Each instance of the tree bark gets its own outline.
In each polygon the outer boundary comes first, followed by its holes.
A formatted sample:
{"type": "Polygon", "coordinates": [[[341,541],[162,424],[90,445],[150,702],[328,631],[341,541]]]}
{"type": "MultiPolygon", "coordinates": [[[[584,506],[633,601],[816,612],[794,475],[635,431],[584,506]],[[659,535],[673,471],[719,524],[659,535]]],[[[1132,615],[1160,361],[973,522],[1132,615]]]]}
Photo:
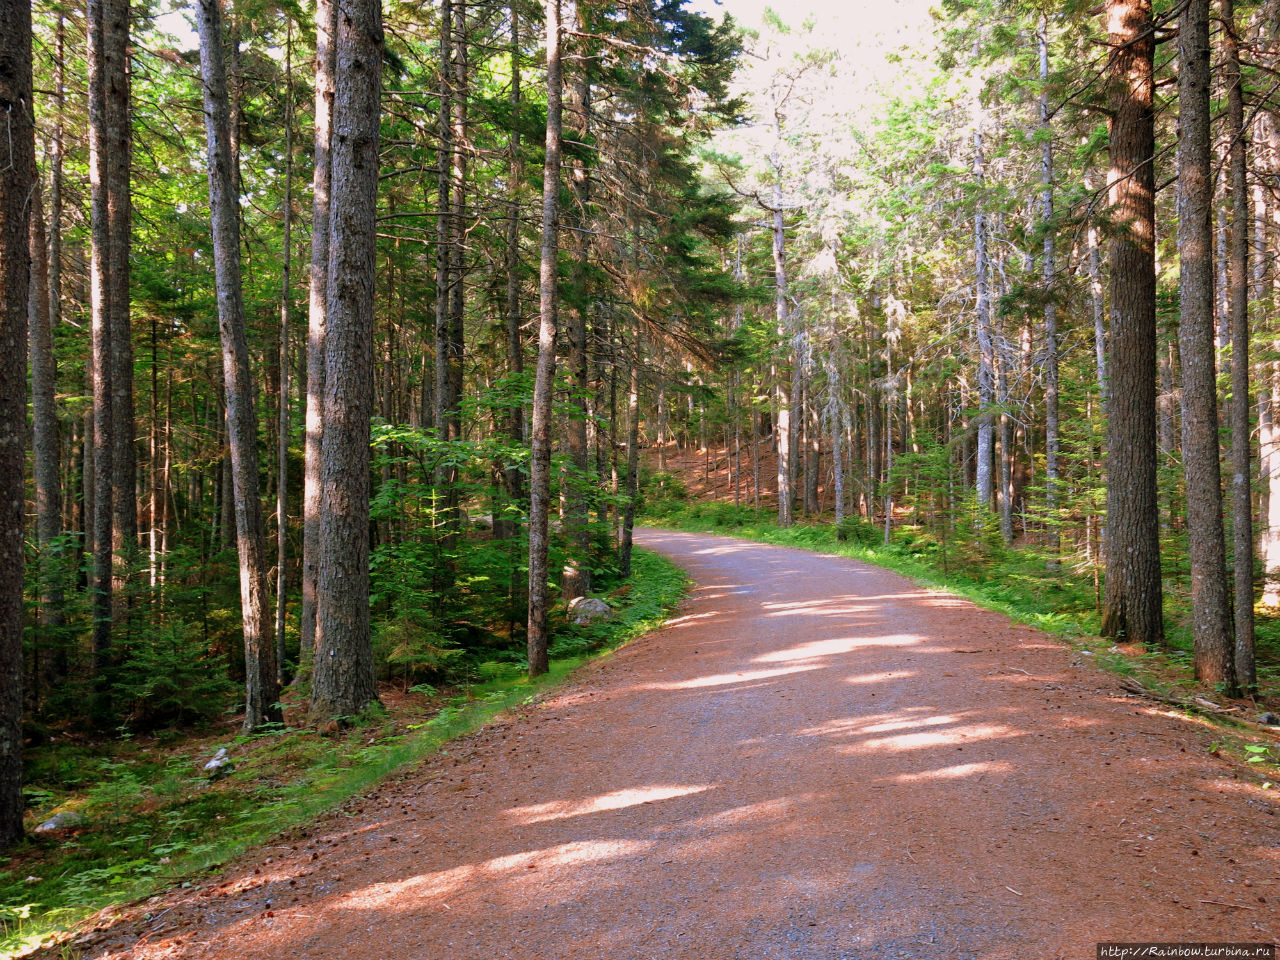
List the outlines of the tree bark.
{"type": "Polygon", "coordinates": [[[54,544],[62,532],[61,447],[55,402],[56,378],[49,290],[49,262],[38,174],[34,178],[29,206],[29,236],[30,282],[28,301],[28,325],[32,411],[32,438],[40,594],[39,622],[43,628],[56,628],[64,623],[61,556],[54,544]]]}
{"type": "Polygon", "coordinates": [[[335,65],[336,3],[332,0],[316,0],[315,113],[312,222],[307,355],[304,474],[302,597],[300,616],[299,673],[306,676],[314,659],[317,594],[316,580],[320,551],[320,519],[323,496],[321,483],[324,422],[326,314],[328,283],[330,197],[332,180],[330,155],[335,65]]]}
{"type": "Polygon", "coordinates": [[[283,211],[283,236],[280,311],[280,381],[277,438],[276,566],[275,657],[278,685],[283,686],[291,680],[286,671],[287,560],[288,510],[288,456],[291,418],[290,414],[291,370],[289,362],[290,337],[292,244],[293,131],[294,111],[292,65],[292,19],[287,24],[286,58],[285,165],[285,191],[283,211]]]}
{"type": "Polygon", "coordinates": [[[1179,345],[1182,375],[1182,438],[1186,491],[1195,669],[1197,677],[1207,683],[1234,687],[1231,632],[1222,514],[1215,359],[1213,286],[1212,175],[1210,159],[1209,102],[1210,65],[1209,0],[1188,0],[1179,28],[1178,240],[1180,263],[1180,303],[1179,345]]]}
{"type": "Polygon", "coordinates": [[[377,219],[378,151],[383,34],[380,0],[351,0],[340,8],[335,39],[335,87],[332,120],[330,233],[325,338],[325,387],[323,416],[321,546],[317,575],[316,653],[310,708],[315,719],[354,715],[377,699],[370,634],[369,577],[370,420],[372,412],[372,356],[377,219]]]}
{"type": "Polygon", "coordinates": [[[990,264],[987,243],[988,226],[981,193],[985,184],[985,154],[981,131],[975,131],[973,138],[973,171],[979,194],[974,219],[975,279],[975,330],[978,349],[978,404],[975,485],[980,518],[992,509],[994,490],[993,463],[994,449],[994,427],[992,410],[995,402],[995,349],[993,335],[990,284],[990,264]]]}
{"type": "Polygon", "coordinates": [[[109,665],[112,634],[112,597],[113,443],[111,343],[112,339],[111,228],[108,200],[109,165],[107,156],[111,148],[106,119],[107,69],[104,50],[104,0],[89,0],[87,8],[89,141],[91,216],[91,262],[90,266],[91,350],[89,364],[93,398],[92,461],[93,471],[92,524],[92,605],[95,693],[91,711],[97,724],[105,723],[110,711],[109,665]]]}
{"type": "Polygon", "coordinates": [[[558,235],[558,204],[561,176],[562,116],[561,0],[544,0],[546,23],[547,72],[547,107],[541,236],[539,341],[532,415],[532,444],[530,468],[529,575],[527,645],[529,674],[535,678],[548,670],[548,536],[550,501],[551,432],[559,301],[557,281],[558,235]]]}
{"type": "Polygon", "coordinates": [[[270,628],[270,610],[261,502],[258,489],[257,426],[254,384],[250,370],[241,281],[239,214],[236,180],[231,164],[229,111],[220,0],[198,0],[197,12],[208,159],[207,165],[229,447],[231,462],[245,655],[246,689],[244,732],[249,732],[281,719],[276,656],[270,628]]]}
{"type": "Polygon", "coordinates": [[[1226,137],[1229,143],[1232,222],[1229,251],[1229,297],[1228,312],[1232,342],[1231,367],[1232,396],[1230,414],[1232,439],[1231,478],[1233,523],[1234,621],[1234,665],[1237,682],[1246,693],[1254,692],[1257,684],[1254,645],[1254,569],[1255,563],[1251,480],[1249,298],[1249,233],[1250,211],[1246,163],[1248,145],[1245,138],[1243,93],[1234,0],[1221,0],[1222,37],[1224,59],[1223,78],[1228,94],[1226,137]]]}
{"type": "Polygon", "coordinates": [[[1042,274],[1046,297],[1044,310],[1045,350],[1044,374],[1045,390],[1045,501],[1047,528],[1046,543],[1052,553],[1057,554],[1060,548],[1059,517],[1059,359],[1057,305],[1054,299],[1056,291],[1056,236],[1054,219],[1053,146],[1048,87],[1049,70],[1047,17],[1042,15],[1038,34],[1039,72],[1042,86],[1039,105],[1041,144],[1041,219],[1044,232],[1042,274]]]}
{"type": "Polygon", "coordinates": [[[22,734],[24,665],[22,643],[23,613],[23,527],[26,409],[27,306],[29,285],[29,225],[36,177],[34,137],[31,10],[29,0],[0,0],[0,112],[6,119],[6,136],[0,139],[0,288],[5,294],[0,300],[0,505],[0,678],[0,848],[8,847],[23,837],[22,734]]]}
{"type": "Polygon", "coordinates": [[[1111,329],[1108,417],[1108,510],[1105,595],[1102,622],[1102,634],[1144,644],[1158,644],[1164,641],[1157,499],[1155,417],[1156,347],[1154,237],[1154,172],[1153,75],[1154,41],[1150,0],[1108,0],[1106,11],[1112,53],[1110,81],[1112,103],[1109,197],[1114,226],[1110,245],[1111,329]]]}

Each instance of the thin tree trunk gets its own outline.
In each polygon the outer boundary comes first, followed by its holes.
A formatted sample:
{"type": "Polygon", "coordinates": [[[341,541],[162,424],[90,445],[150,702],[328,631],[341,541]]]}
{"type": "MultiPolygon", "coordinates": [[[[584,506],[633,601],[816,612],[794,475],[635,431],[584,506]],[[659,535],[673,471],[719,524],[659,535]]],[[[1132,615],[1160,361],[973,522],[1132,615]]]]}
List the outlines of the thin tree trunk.
{"type": "Polygon", "coordinates": [[[316,0],[315,112],[312,221],[307,358],[304,471],[302,598],[300,617],[299,673],[308,675],[315,650],[317,591],[316,579],[320,552],[320,520],[323,497],[321,484],[324,423],[326,316],[326,301],[328,284],[332,117],[334,93],[335,57],[334,41],[337,28],[337,7],[334,0],[316,0]]]}
{"type": "Polygon", "coordinates": [[[108,676],[112,635],[112,595],[113,443],[111,342],[112,338],[111,227],[108,198],[110,136],[107,129],[106,106],[108,66],[105,60],[104,44],[106,0],[89,0],[87,9],[89,140],[91,212],[91,352],[89,365],[93,399],[92,464],[93,468],[92,601],[95,700],[91,710],[96,724],[105,724],[110,712],[110,684],[108,676]]]}
{"type": "Polygon", "coordinates": [[[639,371],[640,363],[639,336],[638,331],[634,336],[629,363],[625,497],[624,515],[621,530],[620,561],[620,575],[625,578],[631,576],[634,521],[638,488],[639,412],[639,371]]]}
{"type": "Polygon", "coordinates": [[[990,265],[987,244],[987,220],[981,195],[985,182],[985,156],[981,131],[975,131],[973,138],[973,170],[979,194],[974,220],[975,277],[976,293],[975,317],[978,352],[978,416],[975,485],[980,516],[991,510],[994,492],[993,464],[994,448],[994,427],[992,409],[995,402],[995,351],[992,328],[990,282],[990,265]]]}
{"type": "Polygon", "coordinates": [[[5,136],[0,138],[0,288],[5,294],[0,300],[0,505],[0,670],[0,850],[20,841],[23,835],[23,654],[23,528],[26,409],[27,312],[29,284],[29,219],[36,180],[34,140],[31,9],[28,0],[0,0],[0,112],[5,116],[5,136]]]}
{"type": "Polygon", "coordinates": [[[383,41],[381,0],[348,0],[337,19],[331,152],[331,207],[325,337],[325,388],[323,414],[321,548],[317,572],[316,648],[310,708],[313,719],[356,715],[377,698],[370,633],[369,570],[370,421],[372,412],[372,357],[377,219],[378,149],[383,41]]]}
{"type": "Polygon", "coordinates": [[[277,439],[277,489],[276,520],[277,530],[275,635],[277,680],[281,687],[290,681],[286,668],[288,492],[288,455],[290,432],[290,380],[291,368],[289,364],[292,244],[293,131],[294,111],[292,65],[292,19],[288,19],[286,41],[285,184],[280,311],[280,382],[277,439]]]}
{"type": "Polygon", "coordinates": [[[1042,15],[1038,37],[1040,78],[1042,86],[1040,99],[1041,163],[1041,219],[1044,232],[1042,273],[1046,297],[1044,310],[1045,346],[1044,378],[1045,384],[1045,447],[1046,457],[1045,478],[1046,518],[1048,526],[1046,541],[1050,551],[1055,554],[1061,549],[1058,519],[1059,493],[1059,379],[1057,306],[1054,298],[1056,283],[1056,261],[1054,215],[1053,147],[1048,85],[1049,71],[1047,17],[1042,15]]]}
{"type": "Polygon", "coordinates": [[[547,75],[547,110],[541,235],[539,344],[532,417],[532,445],[530,466],[529,573],[527,646],[529,675],[537,677],[548,670],[548,538],[550,495],[552,402],[554,387],[558,317],[557,265],[559,244],[558,227],[558,204],[561,176],[562,121],[561,0],[544,0],[546,21],[547,75]]]}
{"type": "MultiPolygon", "coordinates": [[[[507,199],[508,205],[508,220],[506,226],[507,261],[505,322],[506,326],[508,372],[514,378],[521,377],[524,367],[524,350],[521,330],[519,185],[522,177],[521,146],[518,125],[512,124],[509,141],[507,199]]],[[[511,22],[511,83],[509,101],[513,116],[517,114],[522,103],[521,80],[520,19],[518,3],[510,4],[511,22]]],[[[507,435],[513,445],[520,446],[525,442],[524,403],[517,398],[512,398],[508,410],[507,435]]],[[[513,505],[521,502],[525,495],[523,473],[514,462],[504,468],[504,484],[508,502],[513,505]]],[[[507,536],[514,540],[518,532],[518,525],[513,516],[507,523],[507,536]]]]}
{"type": "Polygon", "coordinates": [[[257,428],[254,384],[250,372],[241,283],[239,221],[239,207],[230,153],[230,123],[225,71],[220,0],[200,0],[197,5],[208,156],[208,173],[219,321],[227,411],[228,436],[232,473],[245,653],[246,693],[244,732],[250,732],[281,719],[276,658],[269,627],[270,611],[262,512],[258,489],[257,428]]]}
{"type": "Polygon", "coordinates": [[[1112,54],[1110,71],[1112,103],[1109,189],[1115,228],[1111,242],[1111,309],[1110,394],[1108,406],[1108,486],[1107,569],[1102,634],[1142,644],[1158,644],[1164,641],[1157,501],[1155,424],[1156,340],[1155,310],[1153,62],[1155,49],[1150,0],[1108,0],[1106,9],[1112,54]]]}
{"type": "MultiPolygon", "coordinates": [[[[48,247],[46,241],[38,175],[33,181],[29,210],[30,287],[28,301],[32,412],[32,441],[37,524],[38,564],[41,596],[39,618],[42,627],[55,628],[63,625],[62,561],[54,545],[62,530],[61,475],[60,459],[61,447],[55,403],[56,377],[50,311],[48,247]]],[[[45,675],[56,680],[62,670],[45,675]]]]}
{"type": "Polygon", "coordinates": [[[131,148],[132,141],[128,52],[130,20],[130,0],[106,0],[104,7],[103,49],[107,84],[104,93],[104,111],[107,134],[107,210],[110,223],[110,349],[111,377],[113,538],[116,600],[126,599],[124,592],[137,551],[137,466],[133,390],[133,354],[131,332],[130,276],[131,223],[132,215],[130,188],[131,148]]]}
{"type": "Polygon", "coordinates": [[[1233,0],[1221,0],[1221,18],[1223,23],[1224,77],[1228,95],[1226,137],[1230,145],[1232,220],[1229,255],[1230,298],[1228,311],[1232,342],[1231,368],[1232,396],[1230,415],[1232,439],[1232,466],[1234,606],[1234,665],[1237,682],[1246,693],[1254,692],[1257,682],[1254,650],[1254,548],[1251,479],[1249,319],[1249,225],[1250,215],[1246,165],[1247,143],[1244,138],[1244,110],[1239,48],[1233,0]]]}
{"type": "MultiPolygon", "coordinates": [[[[565,527],[569,550],[561,580],[562,600],[567,603],[591,590],[590,561],[591,535],[587,489],[590,468],[587,445],[589,371],[587,347],[587,313],[585,305],[586,270],[589,247],[584,229],[591,200],[589,174],[585,161],[577,155],[568,162],[573,201],[564,215],[572,264],[571,283],[576,295],[570,303],[567,327],[568,353],[566,359],[570,381],[570,402],[577,410],[566,425],[566,449],[574,469],[565,479],[566,492],[565,527]]],[[[588,60],[579,58],[569,86],[570,139],[587,144],[591,135],[591,91],[586,73],[588,60]]],[[[581,9],[575,4],[574,32],[582,32],[581,9]]]]}

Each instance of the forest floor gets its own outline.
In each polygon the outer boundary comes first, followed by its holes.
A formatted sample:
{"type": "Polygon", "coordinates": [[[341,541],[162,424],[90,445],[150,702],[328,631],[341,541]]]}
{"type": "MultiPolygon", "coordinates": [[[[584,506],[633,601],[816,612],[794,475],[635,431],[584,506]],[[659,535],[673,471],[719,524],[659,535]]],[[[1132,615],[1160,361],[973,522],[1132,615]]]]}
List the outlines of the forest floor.
{"type": "Polygon", "coordinates": [[[501,719],[343,809],[244,857],[219,876],[101,917],[61,955],[101,958],[325,958],[704,960],[945,958],[1093,958],[1097,941],[1280,941],[1280,800],[1253,768],[1220,754],[1216,727],[1132,696],[1078,652],[1007,618],[855,560],[706,535],[646,530],[637,539],[684,565],[698,584],[677,620],[582,670],[560,690],[501,719]]]}

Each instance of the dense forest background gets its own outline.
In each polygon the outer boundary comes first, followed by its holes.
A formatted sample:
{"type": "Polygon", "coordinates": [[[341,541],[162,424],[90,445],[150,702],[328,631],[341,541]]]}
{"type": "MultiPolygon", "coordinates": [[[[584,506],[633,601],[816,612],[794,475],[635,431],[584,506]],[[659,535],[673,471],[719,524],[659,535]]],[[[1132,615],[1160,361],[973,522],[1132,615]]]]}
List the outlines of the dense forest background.
{"type": "Polygon", "coordinates": [[[15,602],[5,644],[4,841],[23,835],[22,748],[68,733],[101,738],[185,727],[235,710],[249,733],[290,722],[347,723],[379,699],[379,685],[459,683],[492,662],[543,673],[572,600],[615,595],[632,570],[631,531],[639,509],[672,515],[687,484],[668,461],[697,449],[707,490],[734,513],[832,526],[839,538],[900,544],[943,569],[996,570],[1013,555],[1046,604],[1082,586],[1103,634],[1156,648],[1185,642],[1197,677],[1231,696],[1274,684],[1271,613],[1280,601],[1280,331],[1280,9],[1274,0],[1088,3],[944,2],[929,42],[893,51],[871,72],[856,50],[827,47],[821,23],[715,21],[674,0],[329,4],[201,0],[185,12],[200,38],[166,33],[168,8],[125,0],[29,4],[4,0],[3,100],[18,123],[3,181],[7,444],[14,541],[4,559],[15,602]]]}

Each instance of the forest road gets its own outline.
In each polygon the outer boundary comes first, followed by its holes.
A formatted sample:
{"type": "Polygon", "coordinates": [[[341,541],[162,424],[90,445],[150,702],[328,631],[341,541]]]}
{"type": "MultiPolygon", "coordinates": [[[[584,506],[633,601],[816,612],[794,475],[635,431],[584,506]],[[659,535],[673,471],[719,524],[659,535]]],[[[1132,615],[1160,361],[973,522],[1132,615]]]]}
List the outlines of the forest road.
{"type": "Polygon", "coordinates": [[[717,537],[644,529],[636,539],[685,566],[697,584],[683,610],[665,628],[587,667],[552,696],[496,723],[300,836],[249,855],[202,889],[175,892],[161,921],[117,928],[92,956],[337,960],[766,960],[935,960],[1092,960],[1097,941],[1275,942],[1280,931],[1280,825],[1275,797],[1242,770],[1210,754],[1211,730],[1124,695],[1116,680],[1043,635],[965,602],[851,560],[717,537]]]}

